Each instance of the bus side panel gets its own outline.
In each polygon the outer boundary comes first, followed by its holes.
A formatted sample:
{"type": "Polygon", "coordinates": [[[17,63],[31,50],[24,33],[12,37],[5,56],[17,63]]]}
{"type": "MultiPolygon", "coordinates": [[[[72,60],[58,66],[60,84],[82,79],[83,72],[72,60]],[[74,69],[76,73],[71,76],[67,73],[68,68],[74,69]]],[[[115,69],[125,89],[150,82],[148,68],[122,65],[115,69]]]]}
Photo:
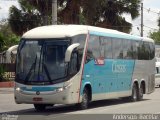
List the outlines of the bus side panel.
{"type": "MultiPolygon", "coordinates": [[[[98,100],[110,98],[114,98],[127,96],[131,95],[131,89],[132,77],[134,68],[134,64],[135,64],[134,60],[125,60],[115,59],[117,60],[111,59],[107,59],[105,60],[104,61],[104,65],[97,65],[95,64],[95,60],[92,60],[85,64],[84,69],[82,84],[83,87],[86,82],[87,82],[91,84],[92,90],[92,100],[98,100]],[[120,93],[122,94],[119,94],[120,93]]],[[[83,88],[81,88],[81,96],[83,92],[83,88]]]]}

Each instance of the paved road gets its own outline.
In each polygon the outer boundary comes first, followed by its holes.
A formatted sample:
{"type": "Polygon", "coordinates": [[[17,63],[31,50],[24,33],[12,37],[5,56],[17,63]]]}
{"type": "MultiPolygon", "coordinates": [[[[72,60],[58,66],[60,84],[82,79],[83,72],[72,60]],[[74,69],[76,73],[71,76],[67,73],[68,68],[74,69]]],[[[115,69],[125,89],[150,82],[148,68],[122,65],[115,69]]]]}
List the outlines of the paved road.
{"type": "MultiPolygon", "coordinates": [[[[102,119],[107,120],[108,117],[112,117],[113,119],[113,114],[151,114],[159,114],[158,119],[160,119],[160,88],[156,88],[155,92],[151,94],[148,95],[144,95],[144,100],[142,101],[136,102],[134,103],[125,101],[121,99],[108,100],[95,102],[91,104],[89,109],[85,110],[79,110],[74,106],[67,106],[59,105],[53,108],[48,108],[46,111],[42,112],[36,112],[33,107],[32,105],[22,104],[15,104],[14,100],[14,96],[12,90],[4,91],[6,90],[0,90],[0,113],[4,116],[2,117],[9,115],[16,115],[10,117],[16,117],[17,114],[19,116],[18,120],[25,120],[29,119],[38,120],[44,119],[45,120],[60,120],[58,119],[64,120],[62,119],[69,120],[93,120],[102,119]],[[107,116],[105,115],[108,114],[112,114],[112,116],[107,116]]],[[[134,117],[138,117],[136,116],[131,116],[134,117]]],[[[1,117],[0,117],[1,120],[3,118],[1,117]]],[[[151,117],[155,117],[157,116],[153,116],[151,117]]]]}

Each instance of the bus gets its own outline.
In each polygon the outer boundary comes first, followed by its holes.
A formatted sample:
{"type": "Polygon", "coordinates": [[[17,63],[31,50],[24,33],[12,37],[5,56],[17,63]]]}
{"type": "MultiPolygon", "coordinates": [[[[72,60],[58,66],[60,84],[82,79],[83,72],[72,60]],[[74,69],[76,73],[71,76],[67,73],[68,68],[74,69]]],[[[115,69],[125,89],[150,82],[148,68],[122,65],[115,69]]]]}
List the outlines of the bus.
{"type": "Polygon", "coordinates": [[[90,26],[82,25],[51,25],[49,26],[44,26],[35,28],[25,33],[22,37],[18,46],[16,63],[15,86],[14,90],[15,100],[16,104],[33,104],[36,110],[45,110],[47,106],[52,106],[56,104],[76,104],[82,109],[86,109],[89,107],[89,103],[93,101],[118,98],[126,98],[132,101],[143,100],[143,94],[148,94],[153,92],[155,88],[155,45],[152,39],[135,36],[117,31],[113,30],[90,26]]]}

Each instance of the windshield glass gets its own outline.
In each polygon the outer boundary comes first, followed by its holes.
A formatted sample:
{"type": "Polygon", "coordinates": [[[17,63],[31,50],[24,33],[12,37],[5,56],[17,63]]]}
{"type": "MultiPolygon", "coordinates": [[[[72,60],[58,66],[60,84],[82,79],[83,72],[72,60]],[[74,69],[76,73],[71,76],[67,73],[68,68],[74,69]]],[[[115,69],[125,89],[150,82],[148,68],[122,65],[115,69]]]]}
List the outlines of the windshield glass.
{"type": "Polygon", "coordinates": [[[67,64],[64,62],[65,54],[67,48],[70,44],[70,42],[69,40],[61,39],[55,40],[57,39],[51,40],[21,40],[21,42],[19,46],[17,57],[16,72],[16,81],[22,82],[27,84],[38,84],[53,83],[57,81],[58,80],[63,79],[67,76],[67,72],[68,64],[67,64]]]}

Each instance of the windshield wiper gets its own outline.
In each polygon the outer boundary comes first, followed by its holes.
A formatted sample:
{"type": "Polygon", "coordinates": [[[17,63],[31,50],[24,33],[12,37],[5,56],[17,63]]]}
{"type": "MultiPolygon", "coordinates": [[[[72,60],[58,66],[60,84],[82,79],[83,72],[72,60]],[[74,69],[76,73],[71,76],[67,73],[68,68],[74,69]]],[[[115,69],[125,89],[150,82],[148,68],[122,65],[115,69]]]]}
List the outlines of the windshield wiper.
{"type": "Polygon", "coordinates": [[[52,83],[52,82],[49,72],[45,63],[43,61],[43,66],[45,71],[50,83],[52,83]]]}
{"type": "MultiPolygon", "coordinates": [[[[28,74],[27,74],[25,79],[25,83],[27,83],[31,75],[33,67],[35,69],[36,64],[37,60],[37,54],[36,57],[34,61],[34,62],[29,70],[28,74]]],[[[34,71],[35,71],[35,70],[34,69],[34,71]]]]}

